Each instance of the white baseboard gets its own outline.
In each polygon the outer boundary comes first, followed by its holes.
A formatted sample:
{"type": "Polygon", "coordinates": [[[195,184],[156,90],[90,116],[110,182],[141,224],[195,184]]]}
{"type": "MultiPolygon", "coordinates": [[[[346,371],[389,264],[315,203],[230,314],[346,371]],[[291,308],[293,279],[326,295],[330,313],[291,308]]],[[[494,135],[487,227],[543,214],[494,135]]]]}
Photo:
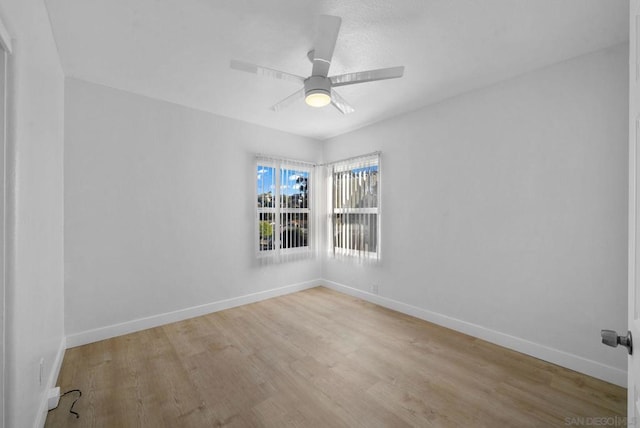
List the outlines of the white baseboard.
{"type": "MultiPolygon", "coordinates": [[[[367,292],[332,281],[318,279],[219,301],[171,312],[73,334],[66,337],[66,347],[70,348],[183,320],[299,291],[318,286],[323,286],[420,319],[434,323],[478,338],[594,377],[623,387],[627,386],[627,371],[610,366],[553,348],[431,311],[367,292]]],[[[62,361],[64,347],[56,360],[56,369],[50,388],[54,387],[62,361]]],[[[46,396],[41,404],[46,418],[46,396]]]]}
{"type": "Polygon", "coordinates": [[[44,426],[48,412],[48,396],[49,390],[55,387],[61,368],[66,348],[66,338],[63,336],[57,352],[47,381],[46,386],[41,398],[37,416],[34,426],[36,428],[42,428],[44,426]]]}
{"type": "Polygon", "coordinates": [[[329,288],[414,317],[458,331],[463,333],[552,363],[626,388],[627,384],[627,372],[618,368],[610,366],[569,353],[474,324],[384,297],[331,281],[324,280],[323,285],[329,288]]]}
{"type": "Polygon", "coordinates": [[[135,332],[215,312],[295,292],[318,286],[323,284],[323,280],[317,279],[273,289],[232,298],[218,301],[170,312],[99,328],[68,335],[66,339],[67,347],[70,348],[135,332]]]}

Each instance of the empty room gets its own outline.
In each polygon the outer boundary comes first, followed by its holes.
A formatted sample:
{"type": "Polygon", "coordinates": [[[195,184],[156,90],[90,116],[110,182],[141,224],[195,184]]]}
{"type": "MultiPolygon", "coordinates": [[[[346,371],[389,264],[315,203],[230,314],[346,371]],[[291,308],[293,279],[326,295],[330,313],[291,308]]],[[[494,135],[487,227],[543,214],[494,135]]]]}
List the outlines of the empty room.
{"type": "Polygon", "coordinates": [[[382,1],[241,0],[0,0],[0,127],[2,194],[0,198],[0,347],[0,427],[491,427],[634,426],[640,422],[640,358],[634,348],[634,335],[640,338],[640,292],[638,284],[637,134],[640,130],[640,0],[414,0],[382,1]]]}

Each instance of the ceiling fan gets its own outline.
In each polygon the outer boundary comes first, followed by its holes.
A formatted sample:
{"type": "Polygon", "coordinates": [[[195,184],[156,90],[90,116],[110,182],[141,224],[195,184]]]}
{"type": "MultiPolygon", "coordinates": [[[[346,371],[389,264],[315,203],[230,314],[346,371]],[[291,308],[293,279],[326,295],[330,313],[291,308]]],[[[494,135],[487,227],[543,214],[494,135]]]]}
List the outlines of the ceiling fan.
{"type": "Polygon", "coordinates": [[[304,87],[271,107],[275,111],[279,111],[287,107],[299,99],[304,98],[306,103],[313,107],[324,107],[330,103],[342,113],[347,114],[353,112],[354,108],[333,89],[337,87],[380,80],[398,78],[403,76],[404,66],[395,67],[348,73],[329,77],[328,74],[334,50],[341,24],[341,18],[336,16],[320,15],[318,19],[318,29],[313,49],[306,55],[313,64],[311,75],[307,78],[241,61],[232,60],[230,64],[231,68],[238,70],[279,79],[302,83],[304,87]]]}

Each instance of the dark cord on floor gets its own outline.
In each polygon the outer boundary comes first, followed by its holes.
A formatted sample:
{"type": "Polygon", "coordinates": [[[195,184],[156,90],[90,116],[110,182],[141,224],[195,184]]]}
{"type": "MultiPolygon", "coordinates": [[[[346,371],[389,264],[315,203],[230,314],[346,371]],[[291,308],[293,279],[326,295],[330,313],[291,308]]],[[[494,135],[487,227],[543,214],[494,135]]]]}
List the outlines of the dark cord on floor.
{"type": "MultiPolygon", "coordinates": [[[[61,398],[68,394],[75,392],[79,393],[78,397],[74,400],[70,407],[69,412],[79,418],[79,414],[73,410],[76,403],[82,395],[82,393],[80,389],[74,389],[66,392],[61,395],[60,398],[61,398]]],[[[57,405],[56,408],[49,410],[53,410],[57,409],[57,405]]]]}

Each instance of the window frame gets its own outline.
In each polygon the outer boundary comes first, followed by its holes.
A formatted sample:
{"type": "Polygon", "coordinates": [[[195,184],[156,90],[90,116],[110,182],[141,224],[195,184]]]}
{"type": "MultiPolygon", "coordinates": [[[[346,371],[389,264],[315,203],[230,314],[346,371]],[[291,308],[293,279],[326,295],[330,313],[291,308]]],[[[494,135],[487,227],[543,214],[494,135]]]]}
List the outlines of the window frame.
{"type": "MultiPolygon", "coordinates": [[[[314,215],[313,198],[313,189],[315,184],[313,179],[314,165],[306,162],[257,156],[254,169],[255,175],[260,167],[274,169],[275,180],[274,202],[272,207],[261,207],[256,203],[255,218],[254,222],[255,226],[254,248],[257,258],[264,258],[291,255],[311,253],[314,242],[314,225],[312,220],[314,215]],[[283,196],[281,178],[284,170],[307,173],[306,193],[307,197],[306,206],[302,208],[286,207],[282,200],[283,196]],[[284,215],[307,215],[306,224],[307,228],[306,245],[286,248],[282,248],[282,219],[284,215]],[[272,249],[262,250],[260,243],[261,233],[260,229],[261,215],[272,214],[274,221],[273,233],[274,239],[272,249]]],[[[259,187],[258,182],[256,178],[255,185],[254,199],[259,196],[259,187]]]]}
{"type": "MultiPolygon", "coordinates": [[[[381,161],[379,152],[332,163],[328,176],[327,184],[330,188],[327,193],[329,198],[329,213],[328,236],[329,252],[335,256],[343,256],[349,258],[360,258],[372,261],[379,261],[381,254],[381,236],[381,161]],[[376,207],[362,207],[358,208],[348,207],[335,207],[336,195],[336,190],[334,185],[336,182],[335,175],[362,168],[377,166],[376,199],[376,207]],[[354,214],[367,215],[374,215],[376,223],[375,226],[376,239],[375,246],[375,251],[363,250],[356,250],[348,248],[348,244],[341,246],[337,246],[335,229],[336,225],[335,219],[337,214],[346,215],[354,214]]],[[[357,223],[363,225],[364,221],[357,223]]]]}

